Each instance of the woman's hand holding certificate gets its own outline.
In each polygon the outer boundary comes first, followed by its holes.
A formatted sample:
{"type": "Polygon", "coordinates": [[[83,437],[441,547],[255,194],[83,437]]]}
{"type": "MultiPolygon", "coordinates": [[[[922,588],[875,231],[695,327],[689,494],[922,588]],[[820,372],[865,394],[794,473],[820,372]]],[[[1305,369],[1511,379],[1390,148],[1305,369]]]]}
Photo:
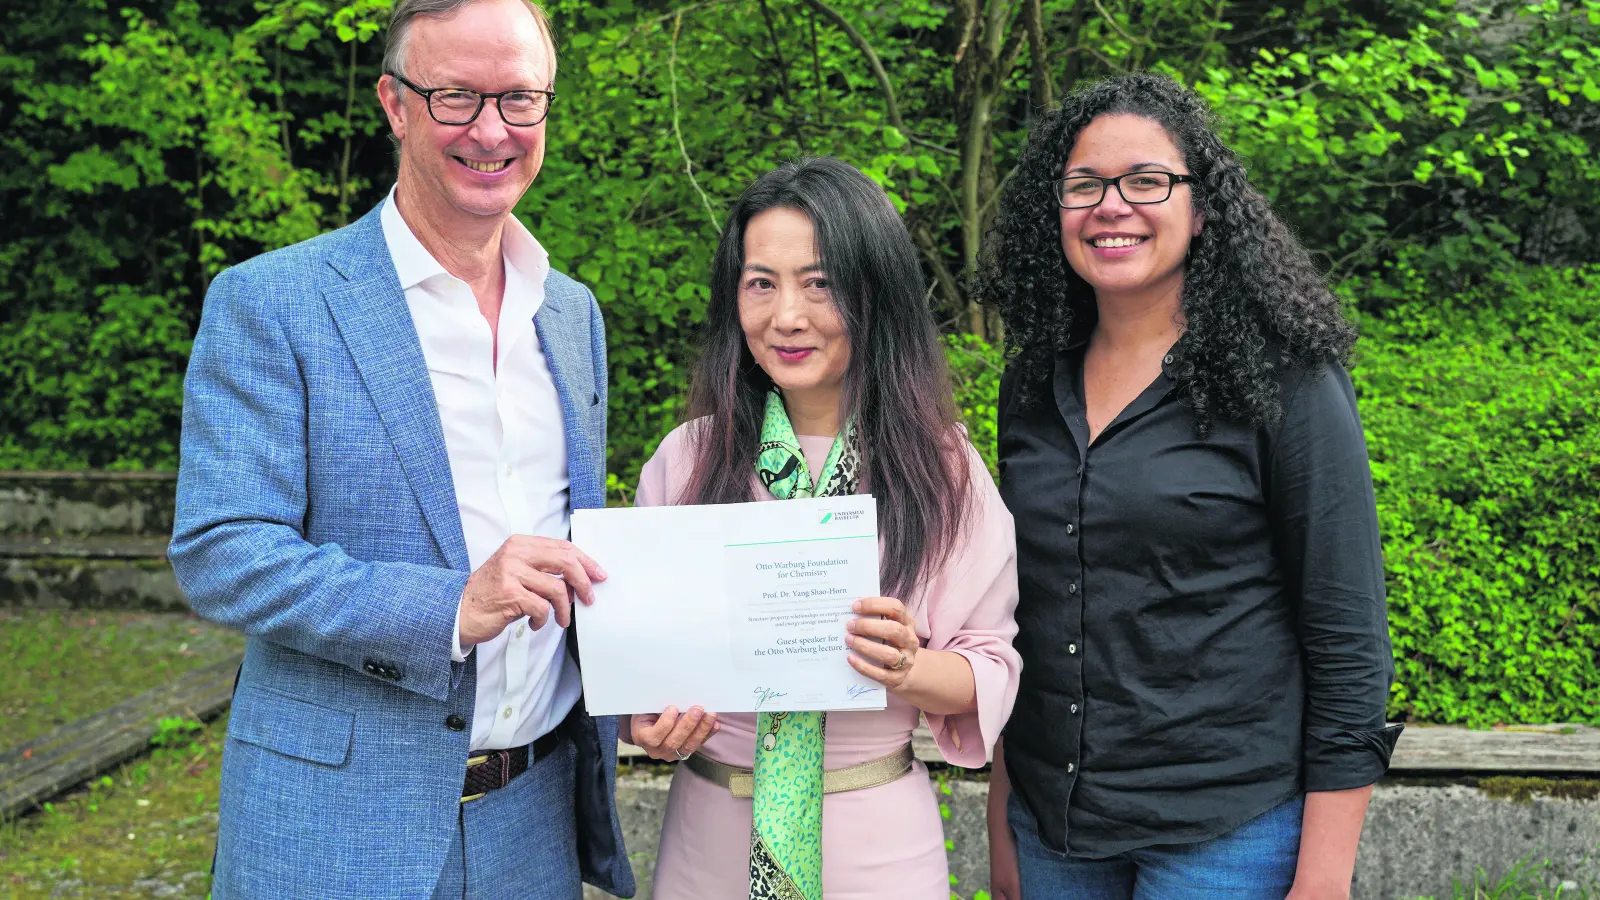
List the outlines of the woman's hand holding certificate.
{"type": "Polygon", "coordinates": [[[623,717],[623,737],[643,750],[652,758],[667,761],[687,759],[713,734],[720,729],[716,715],[696,706],[680,715],[676,707],[669,707],[660,714],[638,714],[623,717]]]}
{"type": "Polygon", "coordinates": [[[846,643],[855,653],[848,661],[857,672],[883,685],[899,698],[925,712],[940,715],[958,715],[976,709],[976,686],[970,663],[960,653],[922,648],[913,616],[898,599],[886,597],[871,597],[856,602],[852,607],[861,617],[850,621],[846,643]]]}

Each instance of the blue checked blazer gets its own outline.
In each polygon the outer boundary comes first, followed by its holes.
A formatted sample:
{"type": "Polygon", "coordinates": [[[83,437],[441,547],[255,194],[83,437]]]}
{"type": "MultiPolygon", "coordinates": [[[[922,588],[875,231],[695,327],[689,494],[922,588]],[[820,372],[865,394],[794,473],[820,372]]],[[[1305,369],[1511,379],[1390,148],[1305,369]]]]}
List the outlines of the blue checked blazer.
{"type": "MultiPolygon", "coordinates": [[[[425,898],[431,895],[456,824],[475,697],[475,658],[452,664],[454,618],[470,568],[441,425],[422,351],[375,210],[348,227],[250,260],[219,274],[209,289],[186,378],[177,508],[170,558],[189,603],[202,615],[250,636],[230,718],[223,764],[215,898],[425,898]],[[452,715],[468,721],[465,730],[446,727],[452,715]]],[[[591,292],[554,270],[534,322],[561,400],[573,508],[603,507],[607,381],[603,324],[591,292]]],[[[615,894],[632,897],[634,886],[614,806],[617,720],[578,715],[575,812],[584,880],[615,894]]],[[[537,879],[542,846],[527,847],[529,877],[537,879]]]]}

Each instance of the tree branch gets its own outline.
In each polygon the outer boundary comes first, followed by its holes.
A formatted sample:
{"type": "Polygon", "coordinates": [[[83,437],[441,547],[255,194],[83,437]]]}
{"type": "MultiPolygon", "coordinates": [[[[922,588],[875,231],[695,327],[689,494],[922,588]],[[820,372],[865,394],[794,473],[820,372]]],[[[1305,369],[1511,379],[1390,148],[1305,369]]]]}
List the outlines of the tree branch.
{"type": "Polygon", "coordinates": [[[1050,77],[1048,61],[1048,47],[1045,34],[1045,26],[1041,0],[1024,0],[1024,24],[1028,35],[1031,60],[1030,89],[1035,106],[1043,110],[1053,106],[1053,87],[1050,77]]]}
{"type": "Polygon", "coordinates": [[[975,0],[958,0],[958,5],[961,11],[962,19],[962,28],[953,59],[958,65],[963,59],[966,51],[969,46],[975,30],[978,12],[975,0]]]}
{"type": "Polygon", "coordinates": [[[709,198],[699,184],[694,174],[692,161],[688,154],[680,129],[676,71],[675,69],[677,44],[681,25],[681,14],[673,17],[674,25],[669,54],[669,78],[671,98],[673,130],[689,181],[700,198],[706,210],[713,234],[719,231],[718,223],[709,198]]]}
{"type": "Polygon", "coordinates": [[[1114,17],[1107,11],[1100,0],[1092,0],[1093,4],[1107,24],[1118,34],[1131,45],[1137,46],[1141,41],[1132,37],[1125,31],[1121,27],[1116,21],[1114,17]]]}
{"type": "Polygon", "coordinates": [[[934,240],[926,224],[918,224],[912,233],[913,239],[927,260],[934,275],[933,286],[937,287],[946,310],[959,315],[963,305],[954,276],[950,271],[934,240]]]}
{"type": "Polygon", "coordinates": [[[786,102],[793,106],[793,99],[790,92],[788,74],[788,64],[783,57],[770,9],[766,0],[760,0],[760,5],[776,64],[780,87],[786,102]]]}
{"type": "Polygon", "coordinates": [[[690,12],[709,7],[741,3],[747,0],[705,0],[705,2],[694,3],[671,12],[637,23],[633,29],[619,40],[615,46],[619,48],[626,44],[635,36],[641,32],[669,20],[675,20],[690,12]]]}
{"type": "Polygon", "coordinates": [[[1004,27],[1013,19],[1008,0],[989,0],[989,5],[986,11],[985,36],[991,59],[1004,58],[1003,45],[1009,43],[1013,34],[1004,27]]]}
{"type": "Polygon", "coordinates": [[[820,70],[820,57],[816,29],[816,15],[814,10],[808,10],[808,22],[813,58],[813,69],[816,106],[819,114],[823,113],[824,103],[823,85],[820,70]]]}
{"type": "Polygon", "coordinates": [[[829,19],[844,32],[866,59],[878,83],[884,98],[887,116],[893,126],[903,133],[907,131],[900,116],[892,84],[878,56],[866,38],[839,13],[819,0],[806,0],[808,6],[829,19]]]}

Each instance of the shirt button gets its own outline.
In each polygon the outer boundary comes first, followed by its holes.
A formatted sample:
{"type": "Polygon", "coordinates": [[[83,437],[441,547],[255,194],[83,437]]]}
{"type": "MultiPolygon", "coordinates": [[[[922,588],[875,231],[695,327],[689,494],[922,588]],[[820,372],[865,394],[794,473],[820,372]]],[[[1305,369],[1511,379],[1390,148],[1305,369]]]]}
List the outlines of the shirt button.
{"type": "Polygon", "coordinates": [[[1070,535],[1075,534],[1075,526],[1071,523],[1066,524],[1066,533],[1070,535]]]}
{"type": "Polygon", "coordinates": [[[513,707],[507,706],[502,713],[503,718],[509,719],[513,713],[513,707]]]}
{"type": "Polygon", "coordinates": [[[1069,644],[1068,649],[1069,655],[1074,655],[1077,651],[1077,646],[1074,642],[1074,644],[1069,644]]]}
{"type": "Polygon", "coordinates": [[[515,637],[519,638],[523,637],[526,632],[526,625],[521,623],[518,627],[515,633],[515,637]]]}
{"type": "Polygon", "coordinates": [[[1077,586],[1074,582],[1068,585],[1068,594],[1075,594],[1077,591],[1077,586]]]}
{"type": "Polygon", "coordinates": [[[1075,770],[1075,764],[1069,763],[1066,770],[1070,773],[1073,773],[1075,770]]]}
{"type": "Polygon", "coordinates": [[[445,721],[445,726],[450,730],[459,732],[465,729],[466,725],[464,718],[458,715],[449,715],[445,721]]]}
{"type": "Polygon", "coordinates": [[[508,478],[512,478],[515,474],[514,466],[510,464],[506,464],[504,468],[504,475],[508,478]]]}
{"type": "Polygon", "coordinates": [[[1077,713],[1079,708],[1077,704],[1070,704],[1070,710],[1073,714],[1077,713]]]}
{"type": "Polygon", "coordinates": [[[1169,365],[1173,363],[1174,358],[1172,354],[1168,354],[1163,357],[1163,364],[1169,365]]]}

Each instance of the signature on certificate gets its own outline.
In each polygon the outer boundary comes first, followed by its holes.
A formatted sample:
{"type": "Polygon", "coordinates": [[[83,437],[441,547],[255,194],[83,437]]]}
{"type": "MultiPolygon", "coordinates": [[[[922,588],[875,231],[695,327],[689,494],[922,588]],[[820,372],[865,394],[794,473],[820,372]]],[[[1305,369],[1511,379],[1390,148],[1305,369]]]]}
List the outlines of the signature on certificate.
{"type": "Polygon", "coordinates": [[[780,692],[761,687],[754,688],[755,699],[755,705],[757,709],[762,708],[765,703],[770,700],[787,696],[786,692],[780,692]]]}
{"type": "Polygon", "coordinates": [[[880,690],[879,686],[863,685],[858,684],[849,686],[847,689],[848,696],[852,699],[857,699],[870,693],[880,690]]]}

